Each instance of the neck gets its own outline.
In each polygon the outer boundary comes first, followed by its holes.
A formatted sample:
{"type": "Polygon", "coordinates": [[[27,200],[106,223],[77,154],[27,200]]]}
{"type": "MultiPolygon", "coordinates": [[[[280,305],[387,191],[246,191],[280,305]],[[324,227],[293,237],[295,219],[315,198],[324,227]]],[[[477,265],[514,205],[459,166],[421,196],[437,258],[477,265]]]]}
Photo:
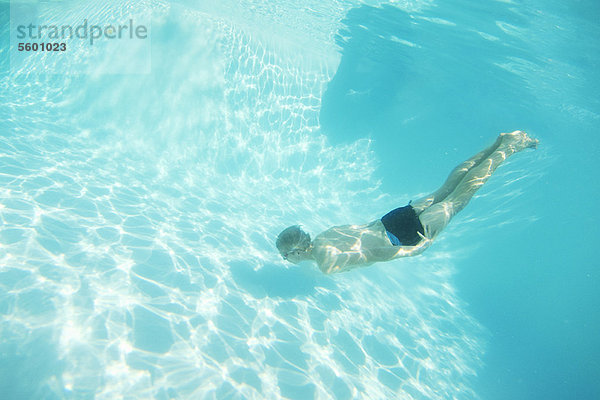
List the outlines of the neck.
{"type": "Polygon", "coordinates": [[[311,244],[308,249],[301,253],[301,261],[308,260],[314,260],[314,258],[312,252],[313,249],[312,244],[311,244]]]}
{"type": "Polygon", "coordinates": [[[307,249],[305,253],[306,253],[307,259],[312,259],[314,258],[312,253],[313,247],[312,243],[311,243],[308,249],[307,249]]]}

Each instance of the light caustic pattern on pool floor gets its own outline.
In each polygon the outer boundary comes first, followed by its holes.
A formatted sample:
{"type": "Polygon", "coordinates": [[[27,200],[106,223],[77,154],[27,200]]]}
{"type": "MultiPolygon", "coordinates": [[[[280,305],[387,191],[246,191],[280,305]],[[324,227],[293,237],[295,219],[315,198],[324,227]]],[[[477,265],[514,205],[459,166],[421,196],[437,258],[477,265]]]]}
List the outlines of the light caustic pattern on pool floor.
{"type": "MultiPolygon", "coordinates": [[[[327,278],[308,268],[286,268],[277,255],[272,241],[282,227],[301,221],[314,234],[332,224],[371,219],[397,204],[379,192],[372,178],[374,163],[366,140],[333,149],[319,132],[317,118],[322,92],[331,73],[325,69],[305,71],[232,26],[186,10],[158,13],[155,24],[166,27],[176,24],[193,42],[171,63],[168,56],[154,61],[152,75],[51,78],[42,85],[13,85],[3,102],[5,119],[0,138],[0,319],[1,389],[10,395],[34,398],[280,398],[429,398],[474,398],[468,380],[475,374],[482,351],[479,326],[466,315],[450,283],[452,268],[449,255],[438,251],[414,260],[405,260],[327,278]]],[[[166,39],[155,38],[154,51],[167,51],[177,45],[177,33],[166,39]]]]}

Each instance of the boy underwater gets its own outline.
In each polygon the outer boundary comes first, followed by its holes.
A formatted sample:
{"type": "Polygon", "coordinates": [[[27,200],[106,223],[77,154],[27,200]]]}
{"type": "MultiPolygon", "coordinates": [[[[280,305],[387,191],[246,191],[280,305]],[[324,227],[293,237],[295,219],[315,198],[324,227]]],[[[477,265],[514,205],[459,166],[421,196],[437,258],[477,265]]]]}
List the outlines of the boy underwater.
{"type": "Polygon", "coordinates": [[[501,133],[494,144],[459,165],[451,172],[446,181],[438,190],[406,206],[394,209],[381,218],[364,225],[347,225],[333,227],[319,234],[311,241],[310,235],[296,225],[288,227],[279,234],[276,241],[276,246],[284,260],[297,264],[305,260],[315,261],[322,272],[328,274],[347,271],[353,268],[420,254],[427,249],[455,215],[465,207],[478,189],[485,183],[500,164],[512,155],[528,148],[537,148],[539,141],[530,137],[523,131],[515,131],[511,133],[501,133]]]}

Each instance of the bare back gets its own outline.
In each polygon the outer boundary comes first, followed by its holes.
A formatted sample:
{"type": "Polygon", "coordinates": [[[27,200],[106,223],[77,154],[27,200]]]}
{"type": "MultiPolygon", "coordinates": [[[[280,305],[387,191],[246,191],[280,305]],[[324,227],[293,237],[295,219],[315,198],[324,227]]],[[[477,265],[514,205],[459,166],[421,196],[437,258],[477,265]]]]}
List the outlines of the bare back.
{"type": "Polygon", "coordinates": [[[388,237],[383,223],[379,219],[365,225],[347,225],[334,227],[321,233],[314,239],[313,244],[312,254],[320,269],[325,273],[343,272],[361,266],[365,266],[376,262],[387,261],[396,258],[415,254],[415,250],[423,248],[422,243],[415,246],[393,246],[388,237]]]}

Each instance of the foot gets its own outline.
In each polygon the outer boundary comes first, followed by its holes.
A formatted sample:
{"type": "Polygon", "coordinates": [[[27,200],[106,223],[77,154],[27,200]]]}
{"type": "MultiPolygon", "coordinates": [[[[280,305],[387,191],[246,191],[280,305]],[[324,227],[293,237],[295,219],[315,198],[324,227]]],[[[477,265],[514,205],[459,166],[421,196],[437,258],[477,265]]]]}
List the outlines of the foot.
{"type": "Polygon", "coordinates": [[[516,131],[509,133],[501,133],[500,137],[503,137],[503,140],[507,140],[507,143],[514,146],[515,150],[519,151],[523,150],[527,148],[531,148],[536,149],[539,143],[539,140],[534,138],[529,137],[526,132],[520,131],[516,131]]]}

